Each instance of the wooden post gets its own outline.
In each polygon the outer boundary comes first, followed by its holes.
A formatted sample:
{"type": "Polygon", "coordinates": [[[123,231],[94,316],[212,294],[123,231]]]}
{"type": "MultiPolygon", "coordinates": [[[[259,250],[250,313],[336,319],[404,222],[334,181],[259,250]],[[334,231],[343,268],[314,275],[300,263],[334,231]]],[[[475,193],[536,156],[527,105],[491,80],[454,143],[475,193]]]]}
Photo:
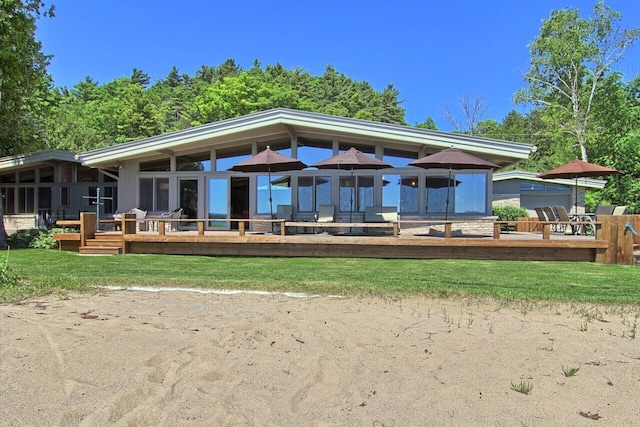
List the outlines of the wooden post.
{"type": "Polygon", "coordinates": [[[134,213],[126,213],[122,215],[123,226],[122,224],[123,235],[124,234],[136,234],[136,214],[134,213]]]}
{"type": "Polygon", "coordinates": [[[285,220],[281,220],[280,223],[281,227],[281,233],[280,231],[281,236],[285,236],[286,234],[286,228],[285,224],[286,222],[285,220]]]}
{"type": "Polygon", "coordinates": [[[204,235],[205,227],[205,222],[203,221],[198,221],[197,224],[198,231],[198,235],[202,236],[204,235]]]}
{"type": "Polygon", "coordinates": [[[238,228],[239,232],[239,236],[245,236],[245,222],[246,221],[243,220],[239,221],[238,228]]]}
{"type": "Polygon", "coordinates": [[[545,240],[549,240],[551,235],[551,230],[552,224],[550,223],[544,223],[543,226],[543,239],[545,240]]]}
{"type": "Polygon", "coordinates": [[[497,222],[494,222],[493,229],[493,239],[500,239],[501,229],[501,223],[497,222]]]}
{"type": "Polygon", "coordinates": [[[166,234],[165,223],[165,221],[163,220],[158,220],[158,234],[162,236],[166,234]]]}
{"type": "Polygon", "coordinates": [[[445,232],[444,238],[447,239],[451,239],[452,237],[452,223],[448,222],[444,224],[445,232]]]}
{"type": "Polygon", "coordinates": [[[398,238],[399,233],[399,229],[398,224],[399,223],[395,222],[393,224],[393,236],[394,238],[398,238]]]}
{"type": "Polygon", "coordinates": [[[94,237],[97,230],[97,217],[96,213],[86,212],[80,212],[80,232],[81,238],[80,245],[81,247],[86,246],[86,240],[94,237]]]}

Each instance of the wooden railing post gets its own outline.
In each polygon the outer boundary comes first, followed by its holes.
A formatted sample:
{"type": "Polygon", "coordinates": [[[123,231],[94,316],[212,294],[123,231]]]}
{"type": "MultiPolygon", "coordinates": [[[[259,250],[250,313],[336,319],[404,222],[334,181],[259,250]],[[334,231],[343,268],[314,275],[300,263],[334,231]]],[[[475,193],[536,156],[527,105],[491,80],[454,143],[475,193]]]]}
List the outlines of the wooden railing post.
{"type": "Polygon", "coordinates": [[[123,235],[124,234],[136,234],[136,214],[134,213],[126,213],[122,215],[123,226],[122,224],[123,235]]]}
{"type": "Polygon", "coordinates": [[[497,222],[494,222],[493,229],[493,239],[500,239],[501,229],[501,223],[497,222]]]}
{"type": "Polygon", "coordinates": [[[239,236],[245,236],[245,222],[244,220],[240,220],[238,224],[239,236]]]}
{"type": "Polygon", "coordinates": [[[444,226],[444,238],[447,239],[451,239],[452,237],[452,224],[451,222],[447,222],[444,226]]]}
{"type": "Polygon", "coordinates": [[[80,233],[81,237],[80,244],[81,247],[86,246],[86,240],[94,237],[97,230],[96,220],[96,213],[86,212],[80,212],[80,233]]]}

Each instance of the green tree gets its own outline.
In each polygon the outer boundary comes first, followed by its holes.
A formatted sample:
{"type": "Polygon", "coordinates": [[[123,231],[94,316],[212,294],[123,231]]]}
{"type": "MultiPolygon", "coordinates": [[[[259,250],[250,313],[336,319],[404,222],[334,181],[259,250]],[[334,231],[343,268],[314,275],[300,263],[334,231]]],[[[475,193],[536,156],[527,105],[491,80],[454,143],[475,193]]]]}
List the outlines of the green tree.
{"type": "Polygon", "coordinates": [[[585,19],[580,17],[578,9],[572,8],[552,11],[549,19],[544,20],[540,33],[530,46],[531,60],[531,68],[525,76],[528,87],[522,89],[516,94],[515,102],[523,104],[530,103],[536,106],[544,107],[545,117],[550,129],[555,129],[571,136],[578,147],[582,160],[589,161],[588,145],[595,140],[597,131],[593,125],[593,107],[600,83],[609,71],[611,66],[622,58],[625,51],[640,35],[640,28],[628,29],[621,27],[621,14],[612,10],[601,1],[596,4],[592,18],[585,19]]]}
{"type": "Polygon", "coordinates": [[[46,68],[51,57],[42,53],[41,43],[35,39],[36,22],[41,16],[53,17],[53,6],[47,9],[44,2],[39,0],[13,0],[9,1],[0,1],[0,156],[41,149],[44,137],[42,116],[46,111],[51,80],[46,68]]]}

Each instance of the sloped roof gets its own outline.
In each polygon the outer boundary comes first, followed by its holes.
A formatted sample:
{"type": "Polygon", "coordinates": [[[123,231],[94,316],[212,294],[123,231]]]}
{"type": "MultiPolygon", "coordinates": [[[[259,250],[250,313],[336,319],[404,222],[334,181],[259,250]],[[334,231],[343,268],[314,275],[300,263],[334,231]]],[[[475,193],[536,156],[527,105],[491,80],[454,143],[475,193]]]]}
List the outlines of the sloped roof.
{"type": "Polygon", "coordinates": [[[34,152],[8,156],[0,158],[0,170],[8,169],[16,167],[25,166],[52,161],[65,161],[77,163],[78,161],[75,154],[71,152],[62,150],[45,150],[34,152]]]}
{"type": "MultiPolygon", "coordinates": [[[[575,179],[542,179],[537,176],[541,173],[527,171],[513,170],[515,171],[498,172],[493,174],[493,181],[496,182],[510,180],[518,180],[536,182],[547,184],[562,185],[573,187],[576,185],[575,179]]],[[[606,180],[589,178],[578,178],[577,185],[581,187],[596,189],[600,189],[604,188],[607,182],[606,180]]]]}
{"type": "Polygon", "coordinates": [[[176,152],[225,144],[260,140],[265,141],[281,138],[285,139],[295,135],[305,138],[316,139],[335,139],[346,142],[357,143],[378,142],[394,144],[426,146],[426,152],[433,152],[453,146],[461,150],[474,153],[494,162],[505,165],[528,157],[532,147],[528,144],[483,138],[474,136],[422,129],[409,126],[376,122],[280,108],[211,123],[178,131],[81,153],[77,157],[87,166],[114,165],[123,160],[145,157],[162,152],[176,152]]]}

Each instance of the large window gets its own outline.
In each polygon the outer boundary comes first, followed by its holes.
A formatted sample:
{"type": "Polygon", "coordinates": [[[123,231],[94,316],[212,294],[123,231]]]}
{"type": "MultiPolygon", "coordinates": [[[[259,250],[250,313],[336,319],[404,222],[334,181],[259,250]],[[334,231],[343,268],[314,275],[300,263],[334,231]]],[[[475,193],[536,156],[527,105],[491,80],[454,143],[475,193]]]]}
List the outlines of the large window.
{"type": "Polygon", "coordinates": [[[341,176],[339,182],[340,186],[339,193],[339,210],[342,212],[364,212],[368,206],[373,206],[374,180],[374,176],[341,176]]]}
{"type": "Polygon", "coordinates": [[[210,152],[205,152],[201,153],[193,154],[190,155],[176,156],[176,171],[204,171],[208,172],[211,171],[211,167],[210,152]]]}
{"type": "Polygon", "coordinates": [[[331,204],[331,176],[318,176],[314,177],[298,177],[298,212],[315,212],[319,211],[319,206],[331,204]]]}
{"type": "Polygon", "coordinates": [[[468,213],[486,213],[487,207],[487,174],[483,173],[460,173],[455,175],[455,181],[460,183],[455,186],[455,205],[454,212],[463,214],[468,213]]]}
{"type": "Polygon", "coordinates": [[[17,189],[18,195],[18,208],[17,213],[35,213],[35,188],[31,187],[17,189]]]}
{"type": "Polygon", "coordinates": [[[418,189],[419,187],[418,176],[385,175],[383,178],[383,206],[394,206],[398,207],[398,211],[402,213],[418,213],[419,193],[418,189]]]}
{"type": "Polygon", "coordinates": [[[383,155],[383,161],[388,163],[395,167],[405,167],[411,162],[417,159],[417,152],[411,152],[386,148],[385,147],[383,155]]]}
{"type": "Polygon", "coordinates": [[[290,178],[286,176],[271,176],[271,181],[270,183],[268,175],[262,175],[257,177],[257,206],[258,214],[270,214],[271,212],[275,213],[278,205],[291,205],[291,189],[289,184],[290,178]],[[271,193],[272,203],[269,202],[269,197],[271,193]]]}
{"type": "Polygon", "coordinates": [[[155,212],[165,212],[169,210],[169,178],[141,178],[139,191],[140,199],[139,207],[143,210],[155,212]]]}
{"type": "Polygon", "coordinates": [[[3,206],[3,212],[6,214],[15,214],[15,192],[14,188],[0,188],[2,198],[3,206]]]}
{"type": "Polygon", "coordinates": [[[298,144],[297,154],[297,158],[304,163],[309,166],[320,161],[327,159],[333,156],[332,143],[308,142],[303,142],[298,144]]]}
{"type": "Polygon", "coordinates": [[[139,162],[139,172],[166,172],[170,171],[170,158],[162,159],[144,162],[139,162]]]}

